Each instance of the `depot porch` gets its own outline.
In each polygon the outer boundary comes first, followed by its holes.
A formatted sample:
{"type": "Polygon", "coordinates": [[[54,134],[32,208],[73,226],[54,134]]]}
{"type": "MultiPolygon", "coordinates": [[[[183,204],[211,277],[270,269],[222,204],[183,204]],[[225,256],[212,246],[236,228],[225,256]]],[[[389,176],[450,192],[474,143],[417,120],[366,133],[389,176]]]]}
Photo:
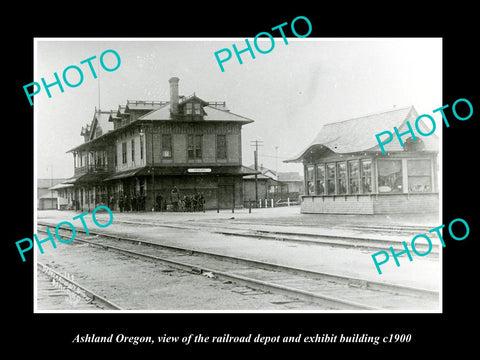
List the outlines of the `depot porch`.
{"type": "Polygon", "coordinates": [[[127,171],[109,176],[88,177],[87,182],[80,177],[76,180],[72,189],[75,209],[82,211],[90,211],[99,205],[105,205],[115,211],[159,211],[188,210],[177,203],[185,198],[193,203],[190,210],[194,211],[193,202],[194,197],[202,197],[202,209],[229,209],[243,207],[242,175],[251,174],[252,170],[243,166],[223,166],[207,168],[176,167],[158,167],[154,169],[147,167],[127,171]]]}

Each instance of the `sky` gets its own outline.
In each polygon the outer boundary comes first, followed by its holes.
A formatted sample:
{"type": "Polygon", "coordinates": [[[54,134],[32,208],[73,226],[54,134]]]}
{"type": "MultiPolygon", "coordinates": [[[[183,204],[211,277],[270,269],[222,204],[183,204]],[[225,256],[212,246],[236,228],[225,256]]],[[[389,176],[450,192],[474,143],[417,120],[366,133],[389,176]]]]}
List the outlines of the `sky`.
{"type": "MultiPolygon", "coordinates": [[[[259,163],[274,170],[303,172],[301,164],[286,164],[283,160],[293,157],[310,144],[324,123],[344,120],[399,107],[413,105],[419,114],[431,114],[440,126],[442,119],[431,111],[442,106],[442,40],[438,38],[374,38],[359,39],[337,38],[288,38],[288,46],[281,37],[276,39],[274,49],[265,55],[253,48],[255,59],[247,52],[241,54],[243,65],[234,56],[223,64],[225,71],[221,71],[213,53],[227,47],[233,54],[232,43],[240,50],[245,48],[245,38],[191,39],[172,38],[166,39],[91,39],[47,38],[35,39],[34,80],[39,83],[43,77],[47,84],[54,82],[54,71],[61,77],[66,66],[75,65],[83,70],[84,80],[77,88],[65,86],[62,94],[57,86],[50,87],[51,99],[43,89],[34,98],[37,178],[68,178],[73,176],[73,155],[68,150],[82,143],[81,128],[92,121],[96,107],[102,110],[115,110],[129,100],[169,101],[169,79],[174,76],[179,77],[179,93],[186,96],[194,94],[207,101],[224,101],[231,112],[252,119],[253,123],[244,126],[242,132],[242,147],[243,165],[253,165],[253,140],[261,140],[263,146],[259,148],[259,163]],[[98,66],[100,54],[109,49],[115,50],[121,58],[121,63],[117,70],[109,72],[98,66]],[[96,55],[92,61],[99,78],[94,79],[87,64],[79,62],[96,55]]],[[[114,67],[117,61],[110,52],[104,56],[106,67],[114,67]]],[[[75,71],[70,70],[67,77],[72,84],[80,81],[75,71]]],[[[258,43],[262,49],[270,48],[270,40],[266,38],[258,43]]]]}

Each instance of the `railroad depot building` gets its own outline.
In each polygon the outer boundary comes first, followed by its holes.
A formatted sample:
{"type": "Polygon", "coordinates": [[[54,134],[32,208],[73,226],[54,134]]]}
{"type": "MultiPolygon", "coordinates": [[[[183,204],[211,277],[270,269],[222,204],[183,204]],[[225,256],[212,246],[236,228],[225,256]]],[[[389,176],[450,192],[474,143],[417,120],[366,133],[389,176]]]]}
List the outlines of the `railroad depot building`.
{"type": "Polygon", "coordinates": [[[202,195],[205,209],[241,207],[243,203],[242,176],[258,173],[255,170],[242,166],[241,127],[254,121],[227,110],[225,102],[206,102],[194,94],[188,97],[179,96],[179,79],[174,77],[169,80],[170,86],[170,101],[127,101],[126,105],[111,111],[95,111],[92,122],[82,128],[83,143],[69,150],[73,154],[74,166],[74,176],[64,182],[71,185],[73,208],[82,211],[92,210],[99,205],[107,205],[113,210],[168,210],[184,196],[202,195]]]}
{"type": "MultiPolygon", "coordinates": [[[[304,166],[304,175],[305,193],[302,197],[301,213],[373,214],[403,213],[407,214],[420,213],[437,214],[439,209],[438,168],[437,159],[440,139],[434,134],[424,137],[415,133],[416,141],[413,141],[411,134],[401,136],[405,147],[401,146],[397,138],[385,146],[386,153],[384,156],[374,135],[387,130],[392,131],[395,125],[400,133],[408,131],[407,123],[414,124],[418,114],[412,106],[333,123],[325,124],[310,145],[296,156],[284,162],[302,162],[304,166]]],[[[429,130],[421,118],[418,125],[425,134],[429,130]]]]}

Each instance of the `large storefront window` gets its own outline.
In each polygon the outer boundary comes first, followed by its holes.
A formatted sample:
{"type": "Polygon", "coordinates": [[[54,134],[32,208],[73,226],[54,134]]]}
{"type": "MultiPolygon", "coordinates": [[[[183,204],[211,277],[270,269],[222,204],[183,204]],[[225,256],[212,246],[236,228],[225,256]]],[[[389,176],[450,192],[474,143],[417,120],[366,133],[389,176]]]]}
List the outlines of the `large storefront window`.
{"type": "Polygon", "coordinates": [[[316,174],[315,185],[316,195],[337,195],[367,193],[372,193],[372,161],[369,159],[353,160],[340,162],[323,164],[317,164],[315,167],[316,174]]]}
{"type": "Polygon", "coordinates": [[[319,164],[321,165],[317,165],[316,187],[316,194],[319,195],[324,195],[325,193],[325,165],[323,164],[319,164]]]}
{"type": "Polygon", "coordinates": [[[346,190],[347,190],[346,186],[347,172],[346,167],[346,163],[344,162],[340,162],[342,163],[337,163],[337,188],[338,194],[346,194],[346,190]]]}
{"type": "Polygon", "coordinates": [[[378,160],[378,191],[381,193],[402,192],[402,160],[378,160]]]}
{"type": "Polygon", "coordinates": [[[331,163],[327,164],[327,194],[330,195],[335,195],[335,163],[331,163]]]}
{"type": "Polygon", "coordinates": [[[408,160],[407,163],[408,185],[408,192],[432,192],[431,175],[431,160],[408,160]]]}
{"type": "Polygon", "coordinates": [[[358,194],[359,192],[359,178],[360,180],[359,164],[358,160],[353,160],[355,161],[350,161],[348,162],[349,182],[349,193],[352,194],[358,194]]]}
{"type": "Polygon", "coordinates": [[[307,166],[306,176],[307,176],[306,182],[307,186],[307,195],[315,195],[314,176],[314,166],[312,165],[308,165],[310,166],[307,166]]]}
{"type": "Polygon", "coordinates": [[[372,177],[371,168],[371,164],[372,164],[371,160],[361,160],[360,164],[361,166],[361,179],[362,193],[371,193],[372,191],[372,183],[371,179],[372,177]]]}

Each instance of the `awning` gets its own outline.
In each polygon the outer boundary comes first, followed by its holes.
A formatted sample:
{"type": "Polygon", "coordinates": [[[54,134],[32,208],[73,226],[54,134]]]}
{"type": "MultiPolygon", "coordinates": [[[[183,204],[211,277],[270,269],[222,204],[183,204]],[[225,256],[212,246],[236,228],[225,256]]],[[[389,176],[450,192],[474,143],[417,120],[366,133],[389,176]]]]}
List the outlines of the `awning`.
{"type": "Polygon", "coordinates": [[[125,178],[135,176],[141,171],[146,168],[142,168],[138,169],[137,167],[137,169],[120,172],[110,176],[104,179],[104,181],[108,181],[113,180],[125,178]]]}
{"type": "Polygon", "coordinates": [[[65,184],[75,184],[77,180],[81,177],[85,175],[86,174],[82,174],[80,175],[76,175],[68,179],[63,182],[65,184]]]}
{"type": "Polygon", "coordinates": [[[101,173],[88,173],[80,175],[75,176],[63,182],[63,184],[76,184],[74,185],[89,183],[98,183],[103,181],[109,174],[104,172],[99,172],[101,173]]]}
{"type": "Polygon", "coordinates": [[[66,188],[73,187],[73,184],[69,183],[59,183],[52,187],[48,188],[50,190],[55,190],[62,189],[66,188]]]}
{"type": "MultiPolygon", "coordinates": [[[[154,176],[178,176],[182,175],[189,176],[197,176],[220,175],[240,176],[260,174],[260,172],[242,165],[236,166],[176,166],[154,167],[154,176]]],[[[147,176],[152,174],[152,169],[149,167],[145,167],[135,174],[138,176],[147,176]]]]}
{"type": "MultiPolygon", "coordinates": [[[[230,176],[240,176],[260,174],[260,172],[242,165],[236,166],[170,166],[154,167],[154,176],[204,176],[213,175],[217,176],[221,175],[230,176]]],[[[91,183],[115,180],[137,176],[152,176],[152,167],[142,167],[112,174],[110,173],[89,173],[73,177],[63,182],[63,184],[74,184],[91,183]]]]}

